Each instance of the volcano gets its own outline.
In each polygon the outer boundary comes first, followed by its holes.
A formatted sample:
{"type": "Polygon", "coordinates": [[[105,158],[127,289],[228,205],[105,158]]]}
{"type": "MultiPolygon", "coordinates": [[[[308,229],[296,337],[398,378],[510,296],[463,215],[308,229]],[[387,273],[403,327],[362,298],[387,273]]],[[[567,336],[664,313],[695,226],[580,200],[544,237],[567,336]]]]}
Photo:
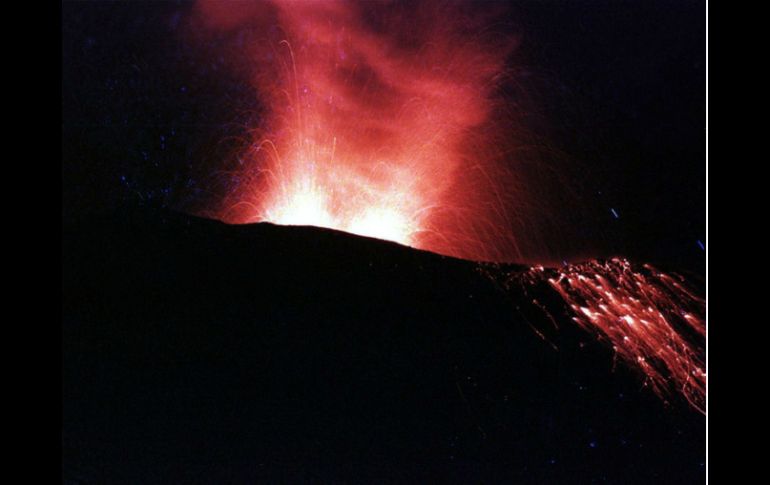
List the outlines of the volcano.
{"type": "MultiPolygon", "coordinates": [[[[504,290],[488,275],[489,265],[443,256],[389,242],[320,228],[279,226],[267,223],[232,225],[149,207],[123,207],[107,213],[65,221],[63,251],[63,474],[65,483],[191,483],[320,482],[349,483],[391,482],[632,483],[696,483],[705,480],[705,418],[682,399],[660,400],[633,369],[617,362],[612,349],[575,324],[556,291],[546,285],[504,290]]],[[[499,264],[494,271],[525,273],[529,267],[499,264]]]]}

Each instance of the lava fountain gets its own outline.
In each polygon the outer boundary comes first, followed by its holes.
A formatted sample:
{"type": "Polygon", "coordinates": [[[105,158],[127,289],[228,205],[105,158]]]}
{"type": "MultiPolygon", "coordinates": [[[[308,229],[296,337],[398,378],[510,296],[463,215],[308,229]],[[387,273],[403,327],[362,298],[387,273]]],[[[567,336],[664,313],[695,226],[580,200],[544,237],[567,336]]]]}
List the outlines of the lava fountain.
{"type": "Polygon", "coordinates": [[[505,74],[505,62],[514,45],[513,39],[488,28],[496,12],[470,8],[461,2],[420,2],[276,1],[245,4],[205,0],[196,5],[205,28],[234,31],[240,36],[240,53],[253,65],[252,82],[265,110],[245,152],[239,155],[238,181],[215,216],[230,223],[270,222],[291,225],[313,225],[384,239],[444,254],[478,260],[521,259],[523,255],[512,226],[521,214],[515,214],[518,182],[510,169],[510,136],[503,136],[501,105],[495,101],[494,91],[505,74]]]}

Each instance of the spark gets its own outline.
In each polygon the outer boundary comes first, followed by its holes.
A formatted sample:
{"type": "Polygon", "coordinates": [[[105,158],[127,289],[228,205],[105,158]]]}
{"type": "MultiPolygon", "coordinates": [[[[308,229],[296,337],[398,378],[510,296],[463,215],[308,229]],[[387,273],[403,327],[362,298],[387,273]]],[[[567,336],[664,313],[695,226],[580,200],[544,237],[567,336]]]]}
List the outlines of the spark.
{"type": "MultiPolygon", "coordinates": [[[[705,365],[705,340],[706,336],[705,313],[706,302],[686,286],[683,279],[662,272],[648,264],[637,266],[625,259],[615,258],[604,262],[596,260],[554,269],[536,267],[512,272],[504,276],[504,287],[510,289],[513,282],[530,288],[544,282],[558,294],[572,314],[572,320],[586,331],[609,343],[618,357],[630,367],[640,371],[646,384],[663,399],[677,391],[696,409],[705,413],[706,374],[705,365]]],[[[485,269],[484,273],[496,280],[502,277],[485,269]]]]}
{"type": "Polygon", "coordinates": [[[219,0],[200,0],[195,8],[204,30],[237,31],[239,56],[251,72],[254,93],[264,107],[256,126],[249,128],[249,145],[234,157],[231,183],[219,209],[210,211],[215,218],[237,224],[264,221],[278,224],[319,226],[389,240],[443,254],[475,260],[514,260],[544,249],[532,232],[535,205],[525,203],[527,186],[516,173],[517,125],[510,109],[499,98],[503,81],[509,79],[506,64],[515,44],[513,36],[493,31],[496,15],[459,4],[425,1],[414,5],[336,0],[317,2],[272,1],[245,3],[238,10],[219,0]],[[514,226],[528,227],[526,240],[517,235],[525,233],[514,226]]]}

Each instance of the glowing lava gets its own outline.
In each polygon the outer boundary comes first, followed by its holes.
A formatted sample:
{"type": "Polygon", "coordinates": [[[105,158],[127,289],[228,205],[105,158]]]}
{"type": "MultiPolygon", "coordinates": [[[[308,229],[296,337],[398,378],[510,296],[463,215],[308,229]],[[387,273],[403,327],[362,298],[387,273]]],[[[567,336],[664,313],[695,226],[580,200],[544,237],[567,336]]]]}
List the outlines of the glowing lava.
{"type": "Polygon", "coordinates": [[[506,289],[516,282],[529,287],[545,282],[559,294],[571,310],[574,321],[587,331],[610,344],[616,356],[628,365],[641,371],[647,384],[663,399],[672,391],[681,393],[693,407],[704,413],[706,388],[705,343],[706,333],[705,312],[706,302],[686,286],[683,279],[666,274],[649,265],[638,267],[623,259],[613,259],[605,262],[593,261],[552,269],[537,266],[524,273],[516,272],[507,275],[506,289]]]}
{"type": "Polygon", "coordinates": [[[394,241],[440,253],[475,259],[510,259],[521,256],[513,236],[506,198],[516,188],[505,152],[509,142],[500,142],[503,116],[493,96],[512,46],[511,39],[489,30],[490,9],[470,9],[461,3],[418,2],[410,5],[389,2],[309,1],[300,2],[278,1],[250,3],[242,10],[225,1],[205,0],[198,3],[198,13],[207,27],[236,33],[241,56],[253,64],[252,82],[265,110],[252,134],[252,144],[238,157],[237,180],[215,217],[233,223],[268,221],[281,224],[321,226],[394,241]]]}
{"type": "Polygon", "coordinates": [[[356,234],[399,242],[408,245],[414,245],[419,226],[419,198],[410,187],[410,181],[405,177],[398,178],[399,167],[387,167],[380,169],[387,173],[380,176],[373,173],[363,177],[352,173],[346,168],[342,170],[335,166],[325,167],[325,171],[319,171],[313,162],[297,163],[297,172],[270,189],[272,194],[265,201],[263,212],[255,217],[259,219],[286,225],[309,225],[336,229],[356,234]],[[386,176],[391,179],[386,182],[386,176]]]}

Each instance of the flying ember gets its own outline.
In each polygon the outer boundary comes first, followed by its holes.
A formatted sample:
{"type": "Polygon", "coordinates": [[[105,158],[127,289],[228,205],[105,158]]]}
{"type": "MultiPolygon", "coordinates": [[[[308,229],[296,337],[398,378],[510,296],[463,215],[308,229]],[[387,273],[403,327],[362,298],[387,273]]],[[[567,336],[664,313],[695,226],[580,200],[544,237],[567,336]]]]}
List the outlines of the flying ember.
{"type": "Polygon", "coordinates": [[[506,59],[513,47],[512,38],[489,30],[495,9],[470,9],[463,3],[418,2],[410,5],[388,2],[313,1],[307,2],[276,1],[247,3],[235,9],[229,2],[202,0],[197,10],[205,28],[237,34],[238,55],[252,64],[251,77],[255,94],[265,108],[237,167],[238,178],[215,217],[232,223],[269,222],[291,225],[314,225],[395,241],[403,244],[468,259],[510,259],[522,256],[510,225],[523,217],[524,207],[516,208],[517,186],[508,154],[511,135],[501,136],[509,126],[494,93],[504,73],[506,59]]]}
{"type": "MultiPolygon", "coordinates": [[[[591,261],[555,269],[536,266],[527,271],[501,272],[494,269],[494,265],[483,269],[482,273],[501,283],[506,290],[526,288],[547,284],[560,295],[574,321],[583,329],[610,344],[616,357],[642,373],[645,383],[664,400],[673,393],[679,393],[696,409],[705,414],[706,378],[706,359],[705,352],[706,324],[705,320],[706,302],[687,285],[683,278],[664,273],[650,265],[635,265],[624,259],[615,258],[607,261],[591,261]]],[[[553,308],[548,309],[538,304],[547,313],[561,311],[553,308]]],[[[542,332],[535,328],[536,332],[544,339],[542,332]]]]}

